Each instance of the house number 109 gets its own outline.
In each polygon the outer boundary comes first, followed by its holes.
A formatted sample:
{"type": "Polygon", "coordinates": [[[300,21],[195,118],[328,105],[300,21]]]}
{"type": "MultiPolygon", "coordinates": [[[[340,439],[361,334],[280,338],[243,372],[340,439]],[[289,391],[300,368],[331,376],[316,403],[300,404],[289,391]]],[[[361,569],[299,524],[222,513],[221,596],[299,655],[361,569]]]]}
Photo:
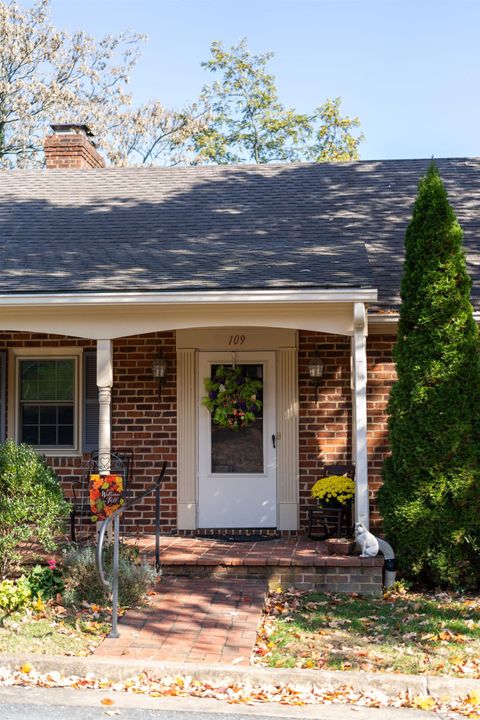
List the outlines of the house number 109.
{"type": "Polygon", "coordinates": [[[245,335],[240,335],[236,334],[238,335],[231,335],[229,339],[228,345],[230,346],[235,345],[235,346],[244,344],[246,337],[245,335]]]}

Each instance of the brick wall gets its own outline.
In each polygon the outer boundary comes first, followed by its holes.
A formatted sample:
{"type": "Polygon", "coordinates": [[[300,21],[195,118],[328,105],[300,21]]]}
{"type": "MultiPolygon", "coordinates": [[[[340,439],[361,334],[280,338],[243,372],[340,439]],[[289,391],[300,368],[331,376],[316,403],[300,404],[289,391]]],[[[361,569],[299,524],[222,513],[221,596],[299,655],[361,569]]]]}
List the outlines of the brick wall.
{"type": "Polygon", "coordinates": [[[389,454],[387,417],[386,410],[390,389],[396,377],[395,368],[392,355],[395,337],[378,335],[370,335],[367,340],[367,404],[369,473],[371,522],[373,530],[381,528],[381,519],[376,502],[376,494],[382,482],[382,471],[384,459],[389,454]]]}
{"type": "Polygon", "coordinates": [[[299,336],[299,448],[300,470],[300,529],[304,532],[307,528],[308,508],[317,504],[310,498],[310,490],[315,481],[321,476],[324,464],[351,464],[351,400],[350,377],[350,339],[343,336],[300,331],[299,336]],[[315,390],[309,377],[308,366],[312,356],[318,353],[323,361],[324,370],[318,392],[318,401],[315,400],[315,390]]]}
{"type": "MultiPolygon", "coordinates": [[[[175,344],[174,333],[154,333],[137,337],[114,340],[113,346],[114,384],[112,392],[112,448],[117,450],[132,449],[134,457],[131,489],[135,494],[139,493],[155,480],[159,473],[163,460],[168,460],[168,468],[161,491],[162,531],[170,531],[176,527],[176,401],[175,344]],[[151,367],[153,358],[161,350],[168,362],[167,379],[159,399],[156,382],[152,378],[151,367]]],[[[0,333],[0,350],[16,347],[72,347],[95,348],[96,343],[90,340],[32,333],[0,333]]],[[[68,496],[72,496],[71,481],[82,477],[87,459],[87,455],[79,457],[48,457],[49,462],[61,478],[68,496]]],[[[154,498],[149,497],[127,515],[127,526],[132,532],[154,526],[154,498]]]]}
{"type": "MultiPolygon", "coordinates": [[[[300,410],[299,426],[300,442],[300,527],[303,532],[307,529],[308,508],[315,504],[310,497],[311,486],[321,476],[324,464],[351,464],[352,401],[350,367],[350,339],[342,336],[301,331],[299,335],[299,388],[300,410]],[[324,363],[324,372],[318,394],[318,402],[315,402],[315,391],[308,375],[308,364],[317,351],[324,363]]],[[[390,388],[395,378],[395,369],[391,354],[395,337],[374,335],[367,340],[367,396],[370,503],[372,526],[378,530],[381,526],[381,520],[376,504],[376,494],[382,481],[383,460],[388,453],[387,421],[386,408],[390,388]]]]}
{"type": "MultiPolygon", "coordinates": [[[[166,532],[176,528],[176,373],[174,332],[166,333],[157,333],[115,340],[113,346],[114,368],[114,380],[112,396],[112,447],[133,449],[134,456],[134,481],[132,489],[135,494],[139,493],[155,480],[165,459],[168,463],[167,471],[161,490],[161,531],[166,532]],[[168,363],[167,376],[159,397],[156,381],[152,379],[152,361],[160,350],[168,363]]],[[[127,514],[127,526],[130,530],[152,528],[155,522],[154,495],[148,497],[127,514]]]]}
{"type": "MultiPolygon", "coordinates": [[[[168,532],[176,529],[176,398],[175,337],[173,332],[148,334],[114,341],[114,384],[112,394],[112,448],[117,449],[131,449],[134,454],[132,491],[137,494],[155,480],[164,459],[168,461],[168,470],[161,492],[162,514],[162,531],[168,532]],[[151,372],[152,359],[161,350],[168,363],[167,382],[162,388],[160,400],[151,372]]],[[[300,530],[306,531],[308,509],[313,503],[310,497],[310,490],[325,464],[351,463],[351,414],[350,339],[340,336],[301,331],[299,337],[300,530]],[[324,372],[316,403],[314,390],[308,374],[309,359],[318,351],[324,363],[324,372]]],[[[375,494],[381,482],[383,460],[388,451],[386,407],[389,390],[394,378],[394,367],[391,355],[394,338],[387,336],[370,336],[368,340],[368,440],[372,519],[374,527],[379,527],[380,519],[375,502],[375,494]]],[[[0,333],[0,348],[45,346],[54,347],[73,346],[87,348],[96,346],[91,340],[27,333],[0,333]]],[[[154,524],[154,498],[150,497],[128,515],[127,521],[130,531],[143,531],[154,524]]],[[[81,476],[86,457],[74,458],[50,458],[51,463],[62,477],[69,493],[69,478],[81,476]]]]}

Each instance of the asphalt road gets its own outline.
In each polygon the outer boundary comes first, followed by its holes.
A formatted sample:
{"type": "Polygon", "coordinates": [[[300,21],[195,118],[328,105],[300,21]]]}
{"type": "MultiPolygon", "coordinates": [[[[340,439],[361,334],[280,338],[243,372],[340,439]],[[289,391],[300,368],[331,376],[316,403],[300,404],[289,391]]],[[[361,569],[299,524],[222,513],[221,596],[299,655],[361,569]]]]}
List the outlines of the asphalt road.
{"type": "Polygon", "coordinates": [[[341,705],[333,706],[313,706],[291,707],[274,704],[261,704],[242,708],[215,700],[190,698],[150,698],[146,696],[83,690],[6,687],[0,687],[0,720],[105,720],[110,717],[120,720],[231,720],[274,720],[290,718],[296,720],[431,720],[439,715],[415,710],[388,708],[375,709],[341,705]],[[102,705],[100,700],[110,697],[115,703],[109,706],[102,705]]]}

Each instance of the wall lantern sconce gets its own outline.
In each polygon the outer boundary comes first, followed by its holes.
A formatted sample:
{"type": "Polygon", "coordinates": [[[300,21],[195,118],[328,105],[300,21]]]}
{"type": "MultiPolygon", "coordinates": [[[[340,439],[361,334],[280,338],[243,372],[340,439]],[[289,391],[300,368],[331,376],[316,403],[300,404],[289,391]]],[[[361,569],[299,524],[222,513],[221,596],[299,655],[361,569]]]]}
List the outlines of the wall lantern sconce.
{"type": "Polygon", "coordinates": [[[167,363],[166,359],[161,355],[163,354],[159,354],[153,359],[152,366],[152,374],[153,378],[157,381],[158,385],[158,395],[161,399],[161,386],[165,383],[167,368],[167,363]]]}
{"type": "Polygon", "coordinates": [[[311,358],[308,368],[309,372],[309,376],[315,388],[315,401],[318,402],[318,390],[323,373],[324,367],[320,357],[317,354],[311,358]]]}

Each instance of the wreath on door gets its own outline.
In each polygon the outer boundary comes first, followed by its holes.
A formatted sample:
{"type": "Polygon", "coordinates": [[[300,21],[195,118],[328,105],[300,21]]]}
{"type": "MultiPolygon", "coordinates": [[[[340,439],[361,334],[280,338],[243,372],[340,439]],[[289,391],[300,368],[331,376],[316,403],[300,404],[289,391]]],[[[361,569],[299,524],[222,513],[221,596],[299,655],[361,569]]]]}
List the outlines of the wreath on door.
{"type": "Polygon", "coordinates": [[[214,424],[224,428],[228,428],[236,431],[253,423],[262,408],[262,401],[258,398],[258,394],[263,388],[262,380],[251,378],[246,376],[242,367],[238,365],[228,366],[220,365],[215,372],[213,378],[205,378],[204,382],[207,395],[202,398],[202,404],[210,411],[214,424]]]}

